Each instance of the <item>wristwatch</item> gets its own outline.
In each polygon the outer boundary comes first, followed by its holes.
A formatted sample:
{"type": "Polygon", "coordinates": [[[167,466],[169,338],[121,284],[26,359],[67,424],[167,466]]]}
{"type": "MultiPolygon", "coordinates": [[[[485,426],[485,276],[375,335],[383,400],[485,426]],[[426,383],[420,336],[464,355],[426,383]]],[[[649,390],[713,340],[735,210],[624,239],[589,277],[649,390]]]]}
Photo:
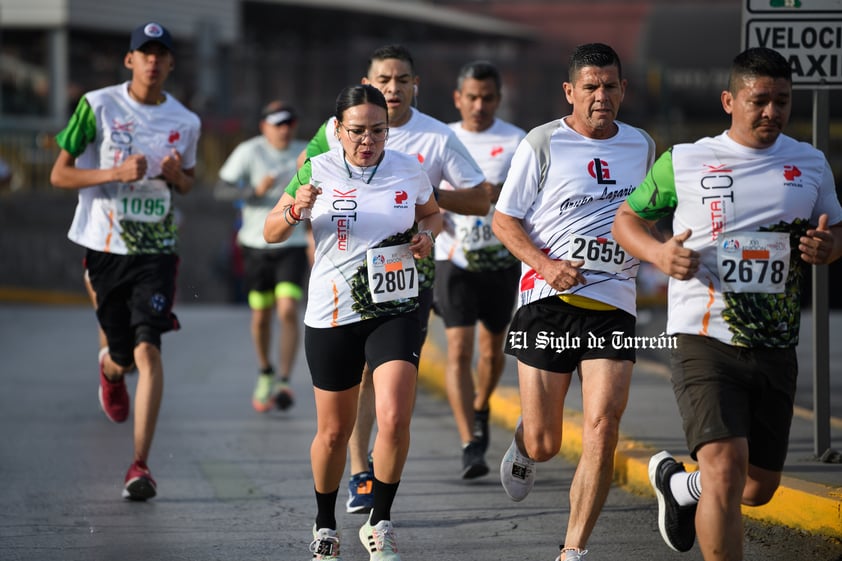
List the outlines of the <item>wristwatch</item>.
{"type": "Polygon", "coordinates": [[[423,230],[419,231],[419,234],[426,235],[430,238],[432,245],[435,245],[435,237],[431,229],[425,229],[427,230],[423,230]]]}

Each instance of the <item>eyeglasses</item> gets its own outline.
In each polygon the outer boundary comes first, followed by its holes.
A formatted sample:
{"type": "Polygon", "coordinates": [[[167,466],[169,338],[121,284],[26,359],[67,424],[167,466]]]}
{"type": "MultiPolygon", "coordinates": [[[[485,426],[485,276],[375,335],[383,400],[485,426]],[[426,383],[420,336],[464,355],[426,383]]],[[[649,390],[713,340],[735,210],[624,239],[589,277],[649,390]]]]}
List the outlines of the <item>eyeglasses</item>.
{"type": "Polygon", "coordinates": [[[346,132],[350,141],[356,143],[361,143],[366,135],[374,142],[381,142],[386,140],[389,131],[388,127],[376,127],[372,129],[356,128],[349,128],[340,122],[339,124],[346,132]]]}

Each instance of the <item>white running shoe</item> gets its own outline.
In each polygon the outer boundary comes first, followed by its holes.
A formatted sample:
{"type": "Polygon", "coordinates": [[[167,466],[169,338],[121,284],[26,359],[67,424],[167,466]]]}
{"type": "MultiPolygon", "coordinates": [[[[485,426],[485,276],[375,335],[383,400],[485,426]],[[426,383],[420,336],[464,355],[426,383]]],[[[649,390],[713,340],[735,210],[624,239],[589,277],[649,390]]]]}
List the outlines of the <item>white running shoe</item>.
{"type": "Polygon", "coordinates": [[[588,551],[587,549],[583,550],[571,549],[566,549],[561,551],[565,556],[563,560],[561,559],[561,554],[557,557],[555,561],[578,561],[582,561],[587,553],[588,551]]]}
{"type": "MultiPolygon", "coordinates": [[[[515,437],[502,459],[500,466],[500,475],[502,486],[509,497],[515,501],[522,501],[530,492],[535,482],[535,462],[519,450],[515,437]]],[[[522,425],[520,419],[515,430],[515,435],[522,425]]]]}
{"type": "Polygon", "coordinates": [[[370,561],[400,561],[396,542],[394,529],[392,523],[387,520],[382,520],[373,526],[370,523],[370,515],[365,524],[360,528],[359,535],[361,541],[363,545],[370,554],[370,561]]]}
{"type": "Polygon", "coordinates": [[[312,554],[312,559],[322,561],[341,561],[339,550],[339,535],[338,531],[327,528],[316,529],[314,524],[313,531],[313,540],[310,544],[309,549],[312,554]]]}

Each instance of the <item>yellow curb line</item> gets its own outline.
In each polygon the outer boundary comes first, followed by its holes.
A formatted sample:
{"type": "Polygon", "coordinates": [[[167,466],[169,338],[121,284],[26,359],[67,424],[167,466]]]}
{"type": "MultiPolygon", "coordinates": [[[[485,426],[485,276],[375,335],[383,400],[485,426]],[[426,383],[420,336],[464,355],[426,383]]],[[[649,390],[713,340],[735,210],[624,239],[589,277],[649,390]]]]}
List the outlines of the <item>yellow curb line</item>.
{"type": "Polygon", "coordinates": [[[75,293],[23,288],[6,286],[0,286],[0,302],[71,305],[85,304],[89,304],[90,300],[84,292],[75,293]]]}
{"type": "MultiPolygon", "coordinates": [[[[781,484],[772,500],[766,505],[759,507],[742,507],[743,514],[752,519],[793,528],[824,536],[842,539],[842,487],[831,487],[783,476],[781,484]]],[[[641,495],[654,496],[648,477],[648,460],[658,450],[646,445],[621,436],[615,455],[615,482],[628,490],[641,495]]],[[[419,381],[425,388],[445,397],[445,355],[429,337],[423,348],[419,366],[419,381]]],[[[513,431],[520,414],[519,389],[509,386],[499,386],[491,398],[490,408],[492,420],[513,431]]],[[[560,454],[571,462],[577,462],[582,452],[582,424],[580,412],[566,411],[563,429],[563,441],[560,454]]],[[[689,456],[675,456],[689,469],[697,469],[696,465],[689,456]]]]}
{"type": "MultiPolygon", "coordinates": [[[[783,476],[781,484],[772,500],[766,505],[759,507],[743,507],[743,514],[753,519],[794,528],[821,535],[842,539],[842,486],[831,487],[783,476]]],[[[644,495],[654,496],[648,479],[648,459],[657,450],[644,444],[621,437],[615,456],[614,480],[628,490],[644,495]]],[[[87,295],[80,293],[59,292],[0,286],[0,300],[23,303],[74,305],[90,303],[87,295]]],[[[444,369],[445,355],[429,337],[423,349],[419,367],[419,379],[422,385],[441,395],[445,395],[444,369]]],[[[492,420],[513,431],[520,414],[518,388],[500,385],[490,399],[492,420]]],[[[563,421],[563,442],[560,454],[571,462],[577,462],[582,450],[582,433],[581,412],[568,410],[563,421]]],[[[697,465],[688,457],[675,456],[690,469],[695,469],[697,465]]]]}

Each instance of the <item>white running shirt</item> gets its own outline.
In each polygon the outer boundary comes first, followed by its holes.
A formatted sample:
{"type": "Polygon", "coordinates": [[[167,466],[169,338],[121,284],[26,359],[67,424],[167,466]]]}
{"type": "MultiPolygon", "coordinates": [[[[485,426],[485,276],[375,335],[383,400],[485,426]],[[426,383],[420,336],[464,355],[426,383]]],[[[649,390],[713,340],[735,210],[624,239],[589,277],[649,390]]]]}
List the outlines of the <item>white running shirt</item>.
{"type": "MultiPolygon", "coordinates": [[[[646,132],[617,121],[618,133],[608,139],[592,139],[575,132],[562,118],[533,129],[519,145],[496,206],[497,211],[521,220],[524,229],[534,245],[555,260],[578,260],[577,252],[587,253],[587,248],[571,242],[572,237],[588,237],[592,244],[606,250],[596,252],[619,262],[620,272],[606,272],[594,269],[581,269],[587,281],[564,292],[589,298],[636,315],[636,278],[639,261],[621,250],[613,241],[611,230],[616,210],[626,197],[643,179],[654,158],[654,142],[646,132]],[[542,181],[542,163],[547,174],[542,181]]],[[[520,284],[520,306],[561,293],[548,284],[524,262],[520,284]]]]}
{"type": "Polygon", "coordinates": [[[417,298],[395,300],[382,304],[371,304],[365,272],[368,266],[366,255],[368,249],[382,244],[388,246],[408,243],[415,220],[416,205],[427,203],[432,195],[432,184],[415,157],[387,149],[379,165],[363,169],[346,163],[341,147],[311,158],[293,179],[286,192],[294,197],[297,187],[314,179],[319,181],[322,191],[313,207],[310,220],[315,241],[315,258],[309,282],[307,306],[304,319],[306,325],[316,328],[336,327],[376,317],[402,313],[417,308],[417,298]],[[389,237],[394,239],[384,244],[389,237]]]}
{"type": "Polygon", "coordinates": [[[262,197],[252,196],[245,200],[242,210],[242,224],[237,236],[238,243],[244,247],[261,249],[270,248],[307,246],[308,240],[306,229],[302,228],[295,230],[290,238],[283,242],[270,244],[266,242],[263,236],[263,229],[266,218],[279,199],[297,169],[296,158],[307,145],[303,140],[292,140],[286,149],[280,150],[271,145],[264,135],[259,135],[241,143],[231,153],[219,171],[219,175],[222,180],[242,188],[254,187],[269,175],[275,176],[275,181],[262,197]]]}
{"type": "Polygon", "coordinates": [[[842,222],[842,208],[836,194],[832,172],[824,155],[808,144],[781,134],[773,146],[766,149],[753,149],[734,142],[725,131],[718,136],[676,146],[661,155],[644,182],[628,199],[629,205],[641,217],[652,220],[669,215],[674,209],[673,232],[678,234],[692,228],[692,235],[683,245],[701,253],[701,266],[694,278],[684,281],[669,278],[669,308],[667,329],[670,334],[682,333],[709,336],[727,344],[746,347],[789,347],[797,345],[800,322],[800,288],[804,265],[797,250],[798,238],[826,212],[830,226],[842,222]],[[786,276],[784,292],[775,293],[722,291],[722,276],[744,283],[760,283],[761,278],[772,280],[778,266],[786,276]],[[790,256],[775,263],[772,252],[775,248],[752,236],[737,236],[762,231],[788,233],[790,256]]]}
{"type": "MultiPolygon", "coordinates": [[[[444,227],[436,242],[436,260],[449,260],[457,267],[471,271],[494,271],[510,267],[518,262],[494,235],[491,229],[494,208],[493,204],[486,216],[470,216],[443,211],[444,227]]],[[[450,127],[465,146],[484,173],[486,181],[498,186],[504,182],[517,146],[527,133],[522,129],[501,119],[496,119],[489,128],[480,132],[469,131],[463,128],[461,122],[450,123],[450,127]]],[[[446,181],[442,181],[440,189],[450,189],[454,188],[446,181]]]]}
{"type": "Polygon", "coordinates": [[[168,93],[164,101],[158,105],[147,105],[136,102],[128,95],[128,82],[85,93],[68,124],[56,138],[58,145],[76,158],[76,167],[87,169],[108,169],[119,166],[129,155],[141,153],[146,156],[148,166],[146,178],[130,184],[113,182],[80,189],[74,217],[68,235],[73,242],[93,250],[118,254],[164,254],[176,252],[177,234],[171,190],[161,176],[161,161],[175,149],[181,154],[183,169],[195,168],[196,152],[200,129],[200,119],[168,93]]]}
{"type": "MultiPolygon", "coordinates": [[[[465,146],[459,140],[454,132],[446,124],[411,107],[410,120],[398,127],[390,127],[386,145],[387,149],[414,156],[427,174],[432,185],[438,186],[443,179],[456,188],[473,188],[484,181],[484,174],[465,146]]],[[[331,117],[322,126],[308,144],[307,155],[312,157],[332,149],[342,149],[340,144],[334,133],[336,126],[336,117],[331,117]]],[[[434,253],[431,256],[420,261],[422,288],[432,288],[434,276],[434,253]]]]}

